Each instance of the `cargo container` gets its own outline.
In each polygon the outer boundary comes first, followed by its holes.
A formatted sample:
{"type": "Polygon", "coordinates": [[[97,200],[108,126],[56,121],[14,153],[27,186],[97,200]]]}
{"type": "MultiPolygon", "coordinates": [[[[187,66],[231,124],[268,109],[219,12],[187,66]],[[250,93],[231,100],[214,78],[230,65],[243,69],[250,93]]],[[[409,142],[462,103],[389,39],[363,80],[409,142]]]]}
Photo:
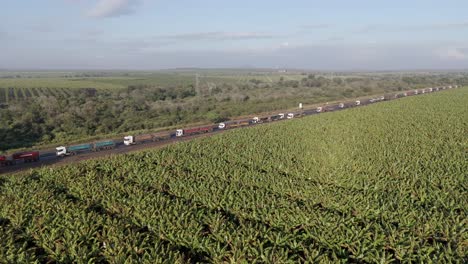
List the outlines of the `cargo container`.
{"type": "Polygon", "coordinates": [[[10,156],[2,155],[0,157],[0,166],[8,166],[13,165],[19,162],[23,162],[27,163],[31,162],[35,162],[39,161],[40,157],[39,152],[37,151],[32,151],[28,152],[24,152],[16,153],[10,156]]]}
{"type": "Polygon", "coordinates": [[[92,144],[81,144],[83,145],[78,145],[69,147],[68,150],[70,151],[74,151],[79,152],[77,151],[91,150],[93,148],[92,144]]]}
{"type": "Polygon", "coordinates": [[[39,161],[39,152],[37,151],[29,151],[31,152],[26,152],[16,153],[12,155],[13,160],[18,161],[24,160],[22,161],[27,162],[39,161]]]}
{"type": "Polygon", "coordinates": [[[115,146],[115,142],[111,140],[110,141],[106,141],[98,142],[94,143],[94,146],[93,151],[97,151],[104,150],[113,149],[115,146]]]}

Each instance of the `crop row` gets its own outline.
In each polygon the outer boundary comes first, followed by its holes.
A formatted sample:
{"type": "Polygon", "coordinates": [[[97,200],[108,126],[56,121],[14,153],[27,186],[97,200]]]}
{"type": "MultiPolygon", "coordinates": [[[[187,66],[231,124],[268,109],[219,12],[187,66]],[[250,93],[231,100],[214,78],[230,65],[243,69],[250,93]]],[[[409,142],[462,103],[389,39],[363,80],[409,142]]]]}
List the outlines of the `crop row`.
{"type": "Polygon", "coordinates": [[[213,137],[173,145],[157,151],[148,151],[101,160],[89,161],[77,165],[36,170],[9,178],[0,178],[0,258],[12,262],[70,262],[153,263],[220,262],[243,263],[324,263],[463,262],[467,259],[467,225],[466,166],[467,90],[461,89],[419,97],[413,97],[371,106],[227,132],[213,137]]]}
{"type": "Polygon", "coordinates": [[[71,95],[71,94],[75,94],[84,91],[80,90],[67,89],[47,88],[0,88],[0,103],[3,103],[11,101],[27,99],[28,98],[35,98],[41,96],[52,96],[56,97],[57,96],[67,97],[71,95]]]}

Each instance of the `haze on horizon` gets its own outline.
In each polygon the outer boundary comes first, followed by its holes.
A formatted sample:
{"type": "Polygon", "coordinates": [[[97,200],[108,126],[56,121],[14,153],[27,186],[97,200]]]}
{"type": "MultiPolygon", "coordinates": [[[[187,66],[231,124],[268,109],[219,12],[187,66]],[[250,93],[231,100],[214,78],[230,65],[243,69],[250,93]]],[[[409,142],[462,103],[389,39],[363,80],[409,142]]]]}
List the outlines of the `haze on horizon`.
{"type": "Polygon", "coordinates": [[[23,1],[4,1],[0,10],[2,21],[0,25],[0,69],[123,69],[144,70],[197,67],[202,68],[236,68],[240,67],[275,68],[295,68],[325,70],[333,70],[468,69],[468,60],[468,2],[460,0],[373,1],[369,0],[343,1],[336,0],[322,1],[293,0],[289,1],[246,0],[226,1],[204,0],[197,1],[183,0],[166,1],[158,0],[53,0],[40,1],[27,0],[23,1]]]}

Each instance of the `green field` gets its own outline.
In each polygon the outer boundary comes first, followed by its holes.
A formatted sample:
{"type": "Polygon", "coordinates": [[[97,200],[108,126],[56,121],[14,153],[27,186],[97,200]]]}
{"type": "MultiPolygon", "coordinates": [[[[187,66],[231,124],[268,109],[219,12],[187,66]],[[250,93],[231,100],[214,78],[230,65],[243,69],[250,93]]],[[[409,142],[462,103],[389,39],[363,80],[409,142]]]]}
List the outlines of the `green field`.
{"type": "Polygon", "coordinates": [[[18,78],[0,78],[0,103],[14,100],[18,100],[40,96],[54,96],[61,95],[68,96],[77,89],[84,89],[91,88],[103,91],[117,91],[124,89],[131,85],[143,85],[176,87],[176,86],[193,84],[195,81],[195,75],[167,74],[146,74],[141,73],[131,76],[123,76],[119,75],[107,77],[71,77],[67,78],[53,77],[40,77],[18,78]]]}
{"type": "Polygon", "coordinates": [[[88,161],[77,165],[37,170],[22,174],[0,177],[0,258],[6,262],[84,262],[136,263],[181,262],[283,263],[312,262],[330,263],[345,262],[371,263],[414,262],[418,263],[441,262],[466,262],[468,249],[467,215],[468,203],[466,170],[467,166],[468,88],[462,88],[306,118],[233,131],[208,138],[173,145],[163,149],[113,157],[106,160],[88,161]]]}
{"type": "MultiPolygon", "coordinates": [[[[56,95],[70,96],[74,89],[83,89],[90,88],[107,91],[118,91],[122,89],[126,89],[130,86],[136,86],[145,85],[155,87],[165,87],[169,88],[190,85],[195,85],[197,74],[200,85],[205,85],[214,86],[226,83],[235,84],[242,84],[254,79],[262,82],[269,83],[278,82],[281,77],[280,74],[267,73],[225,72],[204,72],[200,73],[192,72],[135,72],[121,73],[115,72],[101,73],[103,77],[93,77],[84,73],[74,73],[58,72],[54,74],[53,72],[45,73],[32,73],[25,72],[21,73],[10,73],[11,78],[2,78],[0,73],[0,103],[14,100],[18,100],[40,96],[58,96],[56,95]],[[13,78],[17,74],[23,74],[17,76],[20,78],[13,78]]],[[[287,74],[282,77],[286,80],[301,80],[304,75],[296,74],[287,74]]]]}

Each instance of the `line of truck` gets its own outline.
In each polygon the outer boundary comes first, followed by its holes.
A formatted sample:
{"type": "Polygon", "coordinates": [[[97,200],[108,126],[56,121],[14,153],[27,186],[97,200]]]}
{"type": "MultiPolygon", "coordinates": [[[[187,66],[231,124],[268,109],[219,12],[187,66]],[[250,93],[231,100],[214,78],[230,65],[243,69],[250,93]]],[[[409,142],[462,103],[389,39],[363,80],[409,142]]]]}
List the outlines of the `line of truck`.
{"type": "MultiPolygon", "coordinates": [[[[182,137],[206,133],[210,133],[214,131],[233,129],[259,124],[291,119],[304,116],[334,111],[347,108],[371,104],[377,102],[399,98],[453,88],[458,88],[458,86],[448,86],[415,90],[393,94],[389,94],[368,99],[329,105],[329,104],[306,110],[301,109],[295,112],[277,114],[259,117],[259,116],[247,119],[222,122],[218,124],[181,129],[150,134],[136,135],[128,135],[124,137],[122,141],[117,142],[113,140],[108,140],[90,143],[68,146],[62,146],[55,148],[55,157],[62,157],[70,156],[88,152],[93,152],[114,149],[120,144],[127,146],[152,142],[165,141],[182,137]]],[[[22,163],[34,162],[39,161],[40,155],[39,151],[24,152],[16,153],[10,156],[0,156],[0,166],[7,166],[22,163]]],[[[44,153],[43,156],[47,155],[52,153],[44,153]]]]}

